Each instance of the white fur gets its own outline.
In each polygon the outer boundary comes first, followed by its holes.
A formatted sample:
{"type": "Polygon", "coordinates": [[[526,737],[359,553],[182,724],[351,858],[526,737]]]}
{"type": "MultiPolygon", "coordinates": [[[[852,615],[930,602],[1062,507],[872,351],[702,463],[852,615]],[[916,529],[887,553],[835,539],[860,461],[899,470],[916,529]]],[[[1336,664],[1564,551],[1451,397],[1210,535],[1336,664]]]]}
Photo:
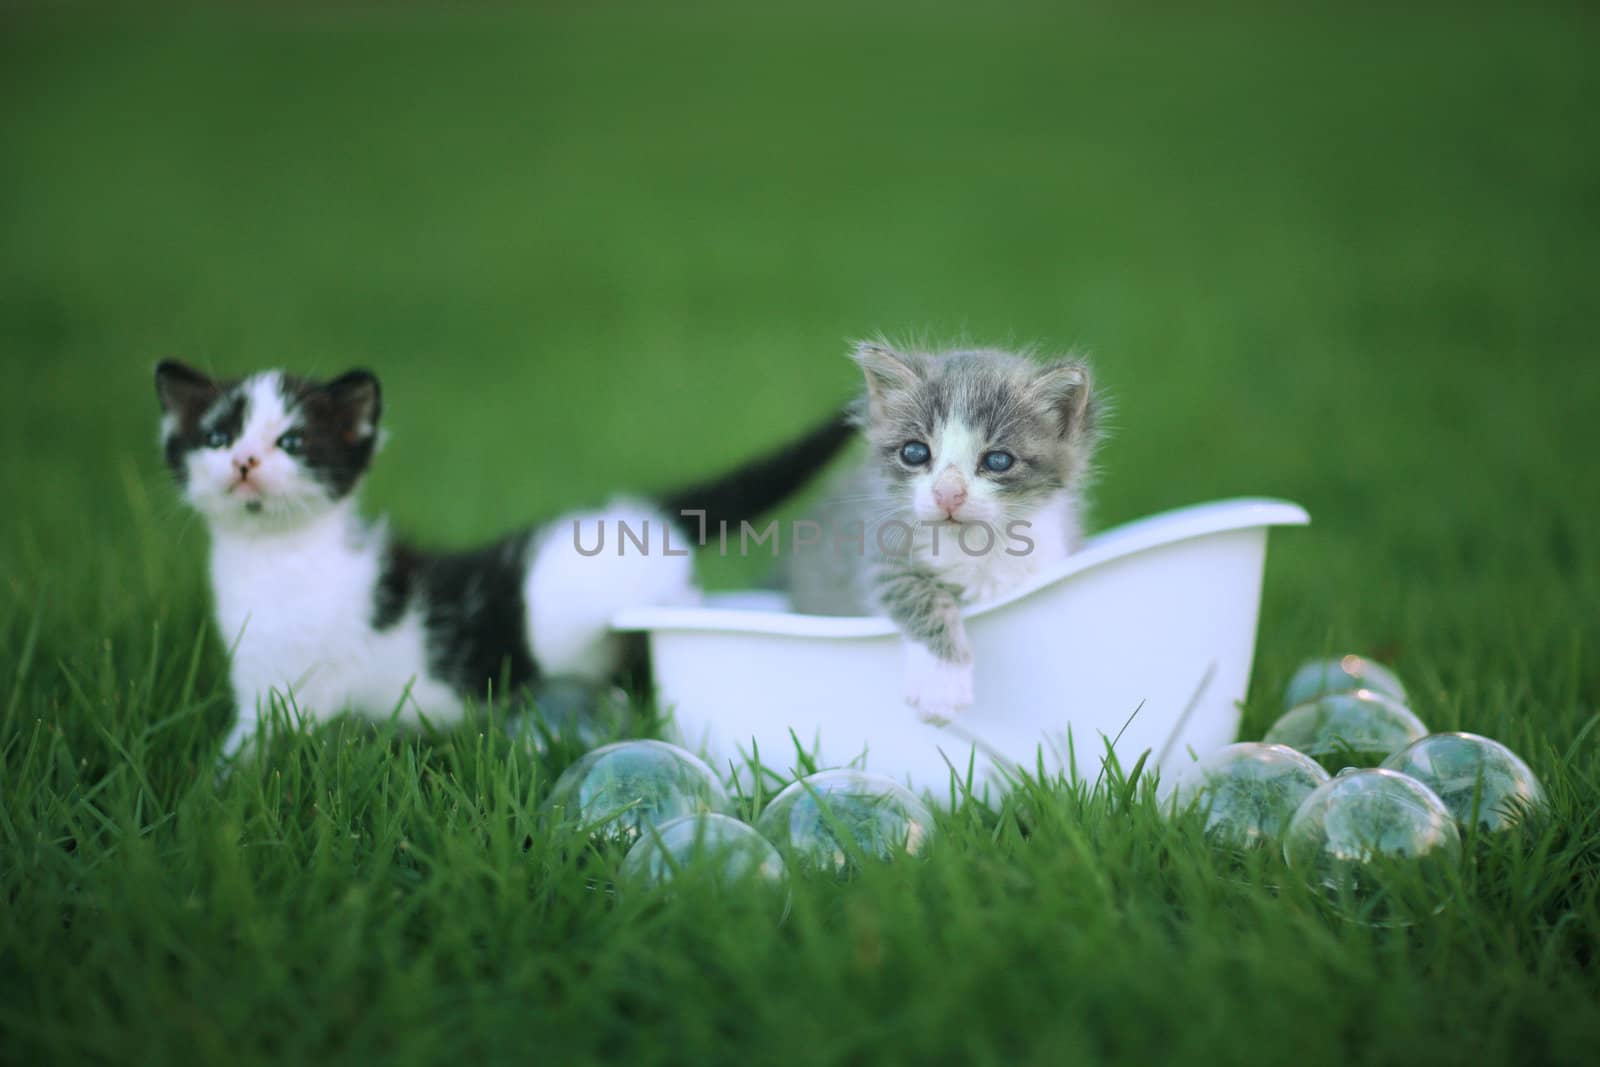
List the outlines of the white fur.
{"type": "Polygon", "coordinates": [[[904,678],[906,701],[924,721],[941,725],[950,721],[973,702],[974,684],[974,670],[972,662],[958,663],[940,659],[918,642],[907,640],[903,642],[904,656],[904,678]]]}
{"type": "Polygon", "coordinates": [[[914,557],[963,589],[966,603],[982,602],[1003,594],[1072,551],[1080,537],[1075,495],[1063,490],[1029,513],[1014,516],[993,480],[969,472],[977,471],[989,443],[970,426],[951,420],[932,444],[933,461],[912,480],[911,499],[913,514],[921,525],[914,535],[912,547],[914,557]],[[934,485],[941,481],[957,481],[965,488],[966,498],[950,521],[934,499],[934,485]],[[1033,543],[1031,548],[1013,532],[1018,531],[1033,543]],[[1026,526],[1012,527],[1014,520],[1026,526]]]}
{"type": "MultiPolygon", "coordinates": [[[[1044,569],[1064,559],[1082,540],[1075,494],[1062,491],[1017,521],[1028,525],[1008,528],[1006,520],[994,529],[993,543],[987,552],[975,555],[962,550],[959,529],[948,525],[938,530],[938,554],[933,553],[931,540],[916,540],[917,557],[942,576],[963,588],[965,603],[982,603],[1011,591],[1044,569]]],[[[966,544],[975,550],[989,542],[980,530],[967,533],[966,544]]]]}
{"type": "MultiPolygon", "coordinates": [[[[347,710],[371,718],[447,724],[460,718],[465,706],[453,688],[430,674],[424,620],[415,605],[392,627],[374,630],[375,592],[388,536],[383,528],[364,525],[351,498],[331,503],[324,489],[276,444],[296,423],[280,392],[278,371],[248,379],[242,388],[248,400],[239,436],[222,449],[197,448],[186,457],[186,498],[208,520],[212,533],[211,576],[220,636],[232,649],[231,680],[240,717],[223,750],[230,755],[249,741],[274,697],[312,720],[347,710]],[[240,480],[240,465],[254,460],[249,480],[240,480]]],[[[646,504],[619,499],[603,510],[568,515],[552,522],[536,540],[523,582],[530,651],[543,672],[602,679],[617,669],[620,647],[608,628],[611,618],[625,606],[691,602],[695,593],[686,537],[676,531],[673,556],[665,553],[668,518],[646,504]],[[591,545],[599,522],[607,524],[607,550],[590,558],[576,552],[573,523],[584,525],[584,545],[591,545]],[[618,521],[643,534],[648,523],[648,550],[620,544],[618,521]]],[[[202,431],[212,426],[221,408],[202,419],[202,431]]]]}
{"type": "MultiPolygon", "coordinates": [[[[523,588],[525,603],[529,605],[528,630],[533,656],[544,672],[600,679],[614,672],[621,648],[610,630],[610,620],[627,606],[687,604],[697,600],[690,555],[666,555],[669,517],[645,503],[618,498],[602,509],[565,515],[550,523],[538,537],[523,588]],[[619,534],[619,521],[647,542],[645,552],[619,534]],[[591,552],[603,535],[604,547],[597,555],[587,556],[577,550],[578,543],[591,552]],[[581,540],[574,542],[575,527],[581,540]]],[[[673,527],[671,551],[686,552],[691,544],[681,531],[673,527]]]]}
{"type": "MultiPolygon", "coordinates": [[[[938,530],[937,554],[931,537],[918,536],[913,545],[919,559],[962,589],[964,604],[983,603],[1013,590],[1047,567],[1060,561],[1078,546],[1081,536],[1076,496],[1063,490],[1023,518],[1027,526],[1010,528],[1033,543],[1031,548],[1003,526],[994,530],[994,539],[986,552],[971,554],[960,546],[961,527],[943,526],[938,530]]],[[[944,724],[972,704],[975,672],[971,662],[957,663],[937,658],[921,644],[906,640],[905,698],[925,721],[944,724]]],[[[969,532],[966,543],[975,552],[990,542],[981,532],[969,532]]],[[[936,531],[925,528],[923,533],[931,535],[936,531]]]]}
{"type": "MultiPolygon", "coordinates": [[[[328,506],[325,491],[304,473],[295,460],[277,447],[277,439],[295,425],[292,411],[287,410],[280,390],[281,372],[269,371],[254,375],[240,386],[247,399],[240,435],[222,449],[198,448],[186,455],[186,498],[218,530],[229,530],[245,535],[257,535],[265,530],[290,530],[328,506]],[[255,460],[248,483],[240,484],[239,465],[255,460]],[[246,509],[252,502],[260,508],[256,512],[246,509]]],[[[202,432],[211,429],[225,409],[219,407],[200,420],[202,432]]]]}
{"type": "Polygon", "coordinates": [[[972,473],[978,470],[982,454],[987,450],[987,441],[972,428],[953,420],[946,423],[935,440],[929,442],[932,456],[927,468],[914,476],[911,487],[912,510],[918,521],[939,521],[947,517],[934,498],[934,485],[942,478],[952,478],[965,487],[967,499],[956,511],[955,518],[967,522],[985,522],[999,526],[1004,514],[1004,505],[992,481],[972,473]]]}
{"type": "MultiPolygon", "coordinates": [[[[399,721],[447,724],[460,718],[465,705],[451,687],[429,675],[423,620],[414,607],[392,628],[377,632],[370,623],[386,531],[362,525],[349,499],[293,529],[246,533],[222,525],[213,529],[212,578],[222,639],[233,644],[232,680],[240,716],[224,750],[230,754],[250,739],[274,694],[311,720],[344,711],[382,720],[396,714],[399,721]]],[[[628,606],[692,603],[697,597],[690,556],[665,555],[663,537],[669,519],[645,504],[620,500],[601,510],[569,514],[552,521],[536,539],[523,586],[531,651],[542,672],[604,679],[618,668],[620,647],[608,624],[617,612],[628,606]],[[606,523],[606,546],[598,556],[582,556],[573,545],[573,524],[581,524],[584,546],[593,546],[600,521],[606,523]],[[617,521],[626,521],[635,532],[649,531],[646,553],[627,542],[618,555],[617,521]]],[[[670,544],[675,554],[690,544],[679,530],[670,544]]]]}
{"type": "Polygon", "coordinates": [[[240,718],[224,749],[230,754],[254,734],[257,717],[266,711],[274,694],[311,719],[349,710],[377,719],[398,712],[402,721],[415,722],[420,715],[444,724],[460,717],[463,703],[448,686],[429,678],[422,622],[413,609],[394,627],[381,631],[372,629],[373,595],[384,537],[383,530],[363,527],[349,499],[293,529],[245,533],[224,524],[214,524],[211,567],[221,637],[233,646],[231,677],[240,718]]]}

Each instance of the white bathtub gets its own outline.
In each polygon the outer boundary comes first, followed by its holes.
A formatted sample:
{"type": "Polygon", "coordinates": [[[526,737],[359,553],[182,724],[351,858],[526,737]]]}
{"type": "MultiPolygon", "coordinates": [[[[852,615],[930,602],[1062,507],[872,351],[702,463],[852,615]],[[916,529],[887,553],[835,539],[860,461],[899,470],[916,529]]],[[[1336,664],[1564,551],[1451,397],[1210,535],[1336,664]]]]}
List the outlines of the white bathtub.
{"type": "Polygon", "coordinates": [[[800,615],[787,611],[781,593],[713,594],[703,606],[628,610],[615,619],[615,629],[648,634],[655,688],[683,744],[704,753],[718,767],[742,763],[755,744],[766,766],[787,770],[795,765],[794,733],[822,767],[855,764],[900,780],[938,800],[950,798],[951,764],[965,773],[972,758],[977,781],[1002,791],[1004,770],[1037,770],[1041,756],[1048,773],[1068,770],[1070,729],[1078,774],[1094,779],[1110,738],[1125,771],[1148,750],[1148,767],[1170,772],[1191,757],[1234,741],[1252,667],[1268,528],[1308,523],[1307,512],[1291,503],[1261,498],[1207,503],[1150,517],[1098,534],[1068,560],[1003,598],[965,612],[976,663],[976,703],[948,727],[925,725],[903,701],[900,638],[887,618],[800,615]]]}

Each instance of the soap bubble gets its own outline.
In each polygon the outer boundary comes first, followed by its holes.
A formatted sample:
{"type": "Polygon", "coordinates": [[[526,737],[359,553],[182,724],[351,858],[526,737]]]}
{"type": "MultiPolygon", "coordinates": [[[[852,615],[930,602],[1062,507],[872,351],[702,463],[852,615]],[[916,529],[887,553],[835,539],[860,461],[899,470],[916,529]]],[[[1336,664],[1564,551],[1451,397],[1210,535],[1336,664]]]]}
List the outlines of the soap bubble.
{"type": "Polygon", "coordinates": [[[1288,710],[1268,731],[1262,740],[1269,743],[1284,744],[1330,767],[1347,765],[1374,766],[1427,733],[1426,727],[1408,708],[1391,698],[1365,689],[1327,696],[1288,710]]]}
{"type": "Polygon", "coordinates": [[[1402,704],[1409,702],[1406,690],[1398,677],[1381,663],[1356,655],[1347,655],[1337,659],[1320,659],[1307,661],[1298,668],[1286,687],[1283,706],[1288,709],[1316,700],[1321,697],[1363,689],[1386,696],[1402,704]]]}
{"type": "Polygon", "coordinates": [[[1423,784],[1395,770],[1368,769],[1342,774],[1319,786],[1301,805],[1290,820],[1282,849],[1288,866],[1321,891],[1347,916],[1378,925],[1404,925],[1438,911],[1462,857],[1459,830],[1442,800],[1423,784]]]}
{"type": "Polygon", "coordinates": [[[1470,829],[1475,818],[1479,827],[1492,833],[1512,828],[1548,804],[1543,787],[1528,765],[1506,746],[1492,739],[1465,732],[1431,734],[1389,757],[1381,766],[1410,776],[1425,784],[1439,796],[1463,831],[1470,829]]]}
{"type": "Polygon", "coordinates": [[[1194,806],[1205,814],[1205,838],[1226,849],[1244,851],[1281,841],[1284,830],[1300,803],[1329,777],[1328,772],[1310,758],[1284,745],[1248,742],[1225,746],[1183,770],[1174,796],[1180,812],[1194,806]]]}
{"type": "Polygon", "coordinates": [[[793,862],[808,868],[843,875],[853,872],[861,858],[888,860],[904,854],[918,855],[931,845],[935,827],[931,812],[913,793],[888,778],[851,769],[816,772],[784,788],[765,808],[755,826],[793,862]]]}
{"type": "Polygon", "coordinates": [[[591,751],[570,766],[556,782],[545,806],[562,820],[590,827],[600,839],[631,845],[646,826],[657,826],[682,816],[722,811],[728,807],[728,796],[716,775],[703,761],[681,748],[656,740],[620,741],[591,751]]]}
{"type": "Polygon", "coordinates": [[[508,734],[535,755],[546,756],[554,745],[567,744],[586,750],[625,734],[629,720],[629,700],[626,692],[618,686],[603,684],[575,676],[553,676],[537,682],[531,694],[532,708],[507,718],[505,728],[508,734]]]}
{"type": "Polygon", "coordinates": [[[680,817],[645,830],[623,860],[620,874],[622,882],[644,886],[666,883],[692,865],[711,868],[718,883],[725,888],[750,879],[778,885],[786,880],[786,866],[775,847],[751,827],[729,816],[712,813],[680,817]]]}

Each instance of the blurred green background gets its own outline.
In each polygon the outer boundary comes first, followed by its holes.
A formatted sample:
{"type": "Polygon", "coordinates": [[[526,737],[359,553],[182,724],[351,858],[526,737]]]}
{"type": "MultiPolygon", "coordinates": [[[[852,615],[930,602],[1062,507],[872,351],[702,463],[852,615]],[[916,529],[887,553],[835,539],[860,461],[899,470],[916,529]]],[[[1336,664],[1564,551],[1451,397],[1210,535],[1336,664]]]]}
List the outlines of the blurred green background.
{"type": "MultiPolygon", "coordinates": [[[[857,386],[845,342],[864,335],[1087,348],[1115,410],[1093,511],[1097,526],[1220,495],[1278,494],[1308,506],[1316,526],[1274,540],[1259,674],[1274,686],[1296,656],[1349,647],[1400,658],[1424,648],[1429,683],[1491,684],[1475,666],[1509,654],[1522,676],[1571,676],[1595,692],[1597,560],[1595,281],[1600,274],[1595,14],[1561,9],[1296,7],[849,5],[771,8],[624,5],[431,6],[11,13],[0,36],[0,340],[6,359],[0,558],[17,603],[46,610],[45,647],[66,659],[163,616],[187,625],[204,613],[202,530],[179,510],[158,463],[151,364],[173,355],[228,374],[272,365],[323,374],[361,363],[383,377],[391,439],[368,486],[367,503],[425,541],[458,546],[620,489],[666,488],[729,464],[806,426],[857,386]]],[[[755,580],[761,563],[705,560],[712,585],[755,580]]]]}
{"type": "MultiPolygon", "coordinates": [[[[1402,12],[1378,5],[588,5],[564,4],[190,9],[13,8],[0,15],[0,572],[5,646],[37,627],[36,671],[1,671],[18,730],[72,701],[67,675],[101,663],[130,676],[151,656],[152,621],[183,638],[205,619],[204,531],[179,509],[157,458],[153,361],[174,355],[223,373],[275,365],[318,374],[366,364],[384,379],[390,441],[368,486],[367,506],[435,544],[465,544],[620,488],[660,488],[708,473],[805,427],[856,387],[845,342],[864,334],[1088,349],[1116,410],[1093,504],[1097,527],[1220,495],[1278,494],[1306,505],[1315,525],[1274,535],[1248,736],[1258,736],[1294,663],[1319,651],[1368,651],[1397,664],[1431,726],[1473,728],[1508,740],[1547,773],[1574,744],[1591,754],[1564,794],[1594,798],[1591,720],[1600,690],[1600,513],[1596,281],[1600,276],[1600,23],[1591,7],[1434,5],[1402,12]]],[[[749,581],[757,564],[708,561],[712,583],[749,581]]],[[[202,692],[224,680],[215,641],[200,667],[202,692]]],[[[1146,1007],[1180,1003],[1158,983],[1146,1007]]]]}
{"type": "MultiPolygon", "coordinates": [[[[7,367],[0,495],[11,504],[0,547],[13,588],[51,582],[64,598],[137,619],[176,588],[193,602],[200,532],[176,517],[156,459],[150,364],[172,354],[227,373],[274,365],[320,373],[364,363],[384,377],[391,441],[371,482],[368,501],[425,539],[460,544],[620,487],[664,487],[732,461],[805,425],[856,385],[843,356],[846,339],[867,334],[1087,347],[1117,408],[1095,508],[1101,524],[1220,495],[1274,493],[1305,503],[1318,525],[1278,539],[1268,596],[1297,603],[1302,628],[1363,645],[1448,632],[1495,649],[1563,619],[1595,647],[1595,349],[1600,174],[1593,14],[1545,10],[1213,9],[810,5],[777,11],[691,3],[671,12],[643,5],[365,9],[7,16],[0,42],[0,336],[7,367]],[[127,532],[150,517],[149,543],[127,532]]],[[[725,584],[751,571],[712,563],[709,577],[725,584]]]]}

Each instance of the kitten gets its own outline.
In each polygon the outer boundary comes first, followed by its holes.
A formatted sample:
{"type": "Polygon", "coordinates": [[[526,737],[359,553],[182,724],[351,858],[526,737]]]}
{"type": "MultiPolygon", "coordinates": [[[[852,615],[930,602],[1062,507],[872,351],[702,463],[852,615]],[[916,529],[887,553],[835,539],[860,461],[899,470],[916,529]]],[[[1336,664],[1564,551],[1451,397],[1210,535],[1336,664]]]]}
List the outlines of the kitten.
{"type": "Polygon", "coordinates": [[[884,344],[863,343],[852,354],[865,376],[867,400],[861,427],[870,449],[867,459],[824,505],[821,527],[835,531],[831,542],[791,558],[789,578],[795,609],[816,614],[888,614],[904,635],[906,700],[927,721],[946,722],[973,701],[973,663],[960,609],[999,596],[1073,552],[1081,544],[1081,499],[1096,438],[1096,407],[1087,364],[1071,357],[1044,364],[1000,350],[959,350],[936,354],[899,352],[884,344]],[[851,545],[850,531],[865,529],[851,545]]]}
{"type": "Polygon", "coordinates": [[[789,445],[710,482],[653,500],[616,499],[600,510],[570,513],[471,552],[435,553],[413,547],[359,516],[354,496],[377,451],[382,404],[378,378],[360,369],[320,382],[271,371],[222,382],[170,360],[155,369],[164,455],[186,502],[206,520],[211,534],[211,576],[219,633],[232,648],[230,674],[239,717],[223,748],[231,756],[255,735],[258,719],[276,697],[312,717],[349,710],[371,717],[449,723],[462,715],[466,698],[512,691],[553,673],[600,680],[617,673],[624,650],[608,627],[613,615],[626,606],[691,602],[697,596],[688,551],[693,525],[675,525],[685,509],[700,509],[709,524],[753,518],[804,484],[854,433],[844,412],[789,445]],[[622,543],[619,521],[647,540],[649,552],[622,543]],[[603,521],[615,538],[603,553],[591,549],[603,521]]]}

